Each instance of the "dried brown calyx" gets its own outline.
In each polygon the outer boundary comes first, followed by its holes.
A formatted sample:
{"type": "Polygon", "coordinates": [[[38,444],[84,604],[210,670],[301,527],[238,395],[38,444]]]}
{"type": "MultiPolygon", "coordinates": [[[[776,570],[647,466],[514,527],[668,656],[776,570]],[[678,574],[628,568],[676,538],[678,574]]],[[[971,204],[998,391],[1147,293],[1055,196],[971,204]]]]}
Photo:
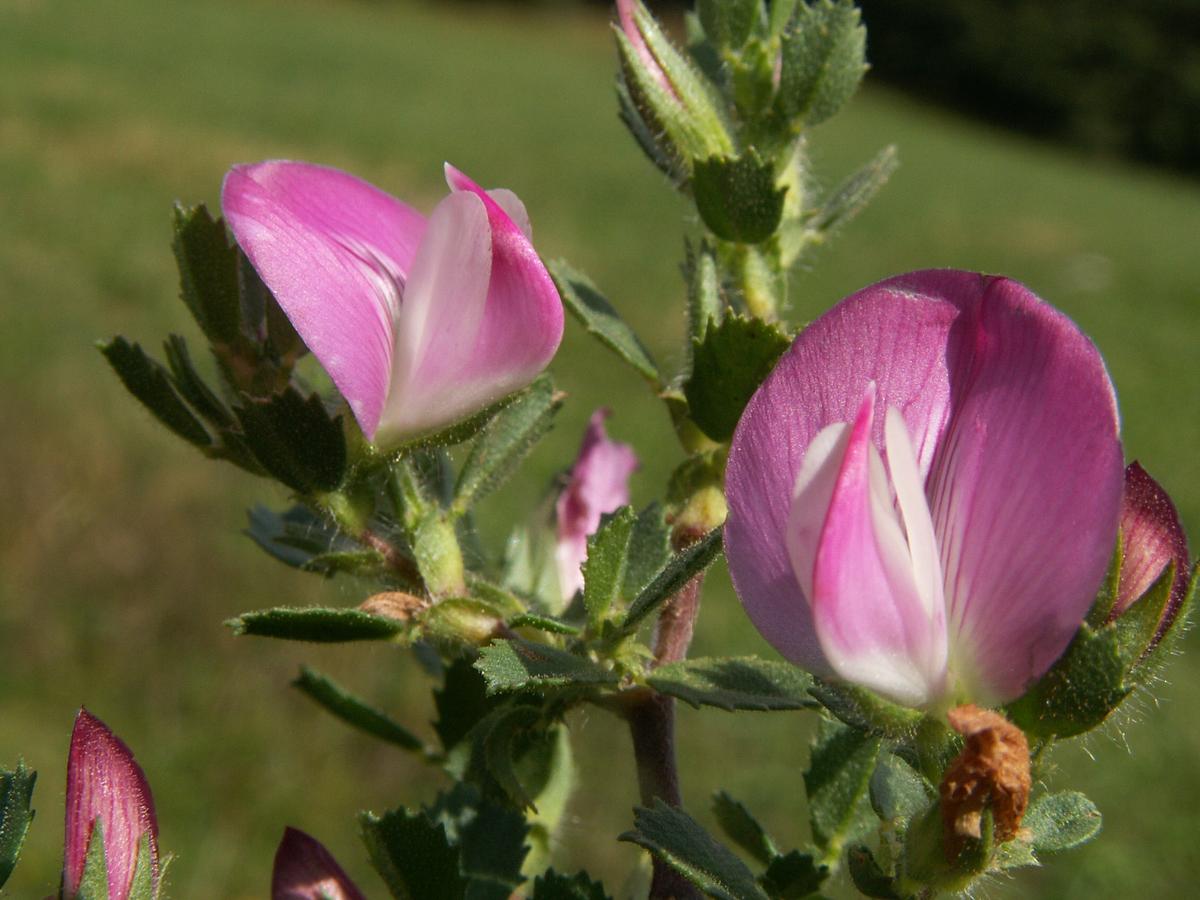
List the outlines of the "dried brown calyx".
{"type": "Polygon", "coordinates": [[[362,612],[407,622],[417,613],[429,606],[428,600],[407,593],[396,591],[376,593],[360,604],[359,608],[362,612]]]}
{"type": "Polygon", "coordinates": [[[993,820],[995,841],[1000,844],[1017,836],[1028,803],[1031,786],[1029,748],[1024,733],[1000,714],[968,704],[948,712],[949,725],[965,737],[965,747],[948,768],[940,787],[945,854],[950,861],[958,857],[968,838],[981,838],[982,815],[985,808],[990,808],[993,820]]]}

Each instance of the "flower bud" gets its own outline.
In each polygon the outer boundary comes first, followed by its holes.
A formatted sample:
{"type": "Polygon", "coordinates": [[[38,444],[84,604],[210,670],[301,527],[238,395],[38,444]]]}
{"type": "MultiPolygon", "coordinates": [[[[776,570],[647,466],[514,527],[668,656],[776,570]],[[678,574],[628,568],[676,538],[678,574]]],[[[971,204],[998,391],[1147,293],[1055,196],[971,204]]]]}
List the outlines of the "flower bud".
{"type": "Polygon", "coordinates": [[[92,837],[102,833],[103,869],[107,877],[108,900],[129,900],[138,876],[146,877],[147,866],[152,895],[156,896],[159,884],[158,829],[151,792],[144,775],[128,747],[98,719],[82,708],[76,718],[71,740],[67,774],[64,858],[62,893],[64,900],[71,900],[79,895],[86,878],[97,876],[89,864],[95,865],[97,848],[92,847],[92,837]],[[149,854],[149,860],[139,858],[144,846],[149,854]]]}
{"type": "Polygon", "coordinates": [[[323,845],[302,831],[287,826],[275,856],[271,892],[271,900],[364,900],[364,896],[323,845]]]}

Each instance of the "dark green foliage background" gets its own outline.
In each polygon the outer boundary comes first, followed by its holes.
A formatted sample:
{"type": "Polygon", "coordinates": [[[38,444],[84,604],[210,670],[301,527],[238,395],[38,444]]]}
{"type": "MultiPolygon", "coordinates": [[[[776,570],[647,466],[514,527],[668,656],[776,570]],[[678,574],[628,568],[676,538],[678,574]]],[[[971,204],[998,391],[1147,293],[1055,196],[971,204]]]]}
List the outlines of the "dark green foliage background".
{"type": "MultiPolygon", "coordinates": [[[[284,491],[203,456],[152,421],[112,376],[92,341],[119,331],[151,348],[173,330],[192,338],[198,367],[209,367],[178,292],[170,246],[172,201],[214,201],[230,163],[285,156],[344,166],[428,210],[444,192],[439,166],[447,158],[487,185],[511,186],[528,203],[541,253],[569,259],[614,301],[667,370],[682,364],[681,206],[621,129],[613,100],[614,52],[602,13],[572,6],[525,11],[472,4],[343,3],[318,0],[13,0],[0,6],[0,672],[0,764],[24,757],[39,773],[28,850],[9,885],[13,897],[42,897],[56,890],[66,749],[74,710],[83,702],[134,747],[155,789],[175,898],[257,898],[266,895],[272,853],[286,823],[319,836],[374,897],[384,894],[356,837],[356,811],[431,801],[438,783],[402,750],[350,731],[289,685],[305,662],[382,707],[427,741],[434,737],[426,677],[406,655],[376,643],[324,648],[234,636],[220,622],[245,610],[285,605],[356,605],[367,587],[298,574],[270,559],[241,534],[250,504],[286,505],[284,491]]],[[[971,267],[1017,276],[1072,315],[1102,348],[1120,392],[1127,449],[1168,485],[1192,528],[1200,527],[1200,380],[1194,363],[1200,276],[1200,190],[1192,183],[1123,168],[1084,166],[1074,157],[961,122],[873,86],[813,137],[817,170],[830,185],[893,141],[904,164],[875,204],[794,284],[794,317],[809,318],[848,292],[892,273],[935,264],[971,267]]],[[[1193,636],[1153,702],[1139,699],[1102,733],[1061,751],[1055,789],[1084,789],[1106,815],[1102,838],[1053,867],[997,885],[997,896],[1190,897],[1200,826],[1200,645],[1193,636]]],[[[802,779],[813,716],[804,712],[740,713],[681,709],[685,795],[702,823],[715,830],[707,799],[722,786],[762,818],[784,848],[805,837],[802,779]]],[[[633,482],[638,507],[652,500],[679,457],[668,421],[641,379],[571,322],[556,374],[570,395],[552,437],[532,454],[528,471],[484,502],[483,537],[497,548],[501,519],[532,504],[571,457],[593,407],[612,405],[611,432],[639,445],[644,465],[633,482]]],[[[568,873],[593,862],[616,898],[637,852],[614,837],[631,827],[635,790],[627,736],[596,709],[573,719],[583,778],[594,788],[574,801],[556,865],[568,873]]],[[[694,655],[771,653],[743,618],[720,566],[711,574],[694,655]]]]}

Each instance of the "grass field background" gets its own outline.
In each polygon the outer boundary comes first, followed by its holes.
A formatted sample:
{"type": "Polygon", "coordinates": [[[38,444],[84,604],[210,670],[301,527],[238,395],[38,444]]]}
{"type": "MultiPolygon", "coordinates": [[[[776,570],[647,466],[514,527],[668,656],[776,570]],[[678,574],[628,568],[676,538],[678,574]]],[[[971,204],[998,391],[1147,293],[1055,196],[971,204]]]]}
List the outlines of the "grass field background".
{"type": "MultiPolygon", "coordinates": [[[[0,0],[0,765],[23,757],[39,771],[34,828],[7,895],[38,898],[55,890],[61,851],[63,771],[72,716],[83,702],[133,746],[155,790],[174,898],[266,897],[272,853],[285,823],[322,838],[373,897],[383,893],[355,838],[354,813],[430,799],[439,783],[427,770],[326,718],[286,685],[303,661],[327,670],[429,735],[426,680],[403,653],[388,647],[321,648],[234,639],[220,623],[240,611],[282,603],[358,603],[365,587],[296,574],[262,555],[240,533],[248,504],[286,502],[282,491],[203,458],[159,428],[121,389],[91,344],[117,331],[152,345],[172,330],[196,336],[175,287],[168,218],[173,200],[215,202],[223,172],[231,163],[283,156],[343,166],[428,210],[443,193],[439,164],[448,159],[483,183],[514,188],[529,206],[539,250],[589,271],[668,366],[676,364],[683,323],[678,265],[685,210],[623,132],[614,112],[612,44],[602,17],[575,12],[529,13],[448,3],[425,6],[301,0],[0,0]]],[[[1192,530],[1200,525],[1200,380],[1194,354],[1200,298],[1200,186],[1145,171],[1096,165],[958,120],[869,86],[843,115],[813,135],[816,170],[830,182],[893,141],[904,165],[872,208],[795,280],[795,319],[809,318],[848,292],[892,273],[942,264],[1016,276],[1072,315],[1103,350],[1121,398],[1126,448],[1171,490],[1192,530]]],[[[1101,733],[1059,750],[1054,786],[1085,789],[1106,814],[1103,837],[1052,866],[994,886],[1000,897],[1193,897],[1200,828],[1200,643],[1193,634],[1152,699],[1142,698],[1101,733]]],[[[718,786],[745,800],[786,843],[806,836],[802,781],[811,716],[680,711],[685,795],[702,819],[718,786]]],[[[614,407],[613,434],[636,443],[644,463],[634,485],[636,502],[653,500],[679,454],[659,403],[571,324],[554,372],[571,397],[555,431],[520,478],[491,500],[485,533],[495,539],[503,517],[530,505],[571,456],[588,413],[602,402],[614,407]]],[[[616,895],[637,854],[613,838],[628,826],[635,793],[626,735],[600,711],[581,712],[573,723],[582,774],[592,790],[576,797],[556,862],[569,870],[592,864],[616,895]]],[[[720,570],[707,587],[695,653],[771,653],[745,620],[720,570]]]]}

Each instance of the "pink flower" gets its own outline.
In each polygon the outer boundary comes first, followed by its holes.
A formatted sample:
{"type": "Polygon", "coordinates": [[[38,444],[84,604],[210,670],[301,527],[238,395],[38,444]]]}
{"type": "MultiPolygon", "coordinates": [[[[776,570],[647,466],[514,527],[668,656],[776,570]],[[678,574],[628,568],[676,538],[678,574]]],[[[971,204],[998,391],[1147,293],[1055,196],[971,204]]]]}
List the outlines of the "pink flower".
{"type": "Polygon", "coordinates": [[[564,315],[557,291],[530,241],[530,226],[524,206],[510,190],[485,191],[449,164],[445,171],[451,191],[427,219],[407,205],[342,171],[298,162],[272,161],[231,168],[222,187],[222,207],[234,236],[309,348],[327,370],[368,438],[385,445],[454,423],[526,385],[551,361],[561,339],[564,315]]]}
{"type": "Polygon", "coordinates": [[[639,463],[631,446],[609,440],[603,424],[610,411],[599,408],[590,418],[576,461],[570,472],[568,483],[556,502],[557,524],[556,560],[563,597],[568,599],[584,586],[581,566],[587,557],[587,538],[596,531],[604,514],[608,514],[629,503],[628,480],[639,463]]]}
{"type": "Polygon", "coordinates": [[[1170,597],[1164,610],[1159,628],[1154,640],[1155,645],[1173,622],[1186,594],[1189,578],[1189,561],[1187,545],[1177,512],[1168,495],[1138,463],[1134,461],[1125,471],[1125,488],[1120,521],[1123,555],[1117,598],[1111,616],[1116,618],[1139,599],[1162,574],[1170,563],[1175,563],[1175,573],[1170,597]]]}
{"type": "Polygon", "coordinates": [[[364,900],[364,896],[321,843],[299,830],[287,827],[275,855],[271,894],[272,900],[364,900]]]}
{"type": "Polygon", "coordinates": [[[109,900],[125,900],[129,897],[143,840],[148,839],[152,884],[157,892],[159,869],[157,838],[158,830],[152,795],[144,775],[128,747],[98,719],[82,708],[76,717],[71,740],[67,773],[63,885],[63,898],[70,900],[79,892],[91,841],[97,827],[102,831],[109,900]]]}
{"type": "Polygon", "coordinates": [[[822,676],[839,676],[913,707],[971,700],[988,705],[1015,699],[1062,654],[1093,601],[1115,546],[1123,480],[1115,394],[1098,351],[1072,322],[1015,281],[957,271],[921,271],[883,281],[847,298],[803,331],[749,404],[733,439],[726,476],[730,509],[724,544],[739,598],[759,630],[786,658],[822,676]]]}

